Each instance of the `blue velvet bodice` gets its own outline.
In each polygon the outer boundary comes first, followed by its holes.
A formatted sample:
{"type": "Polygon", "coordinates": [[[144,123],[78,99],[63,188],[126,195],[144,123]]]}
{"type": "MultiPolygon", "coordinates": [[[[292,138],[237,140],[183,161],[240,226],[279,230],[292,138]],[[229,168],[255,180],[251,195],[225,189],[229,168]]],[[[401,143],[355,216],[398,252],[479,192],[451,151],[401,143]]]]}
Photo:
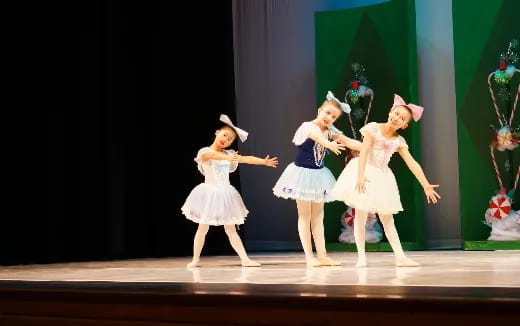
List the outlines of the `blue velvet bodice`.
{"type": "Polygon", "coordinates": [[[328,151],[325,147],[311,139],[312,138],[307,138],[302,144],[298,146],[296,158],[294,162],[296,166],[313,169],[319,169],[323,168],[324,164],[324,160],[325,156],[328,151]]]}

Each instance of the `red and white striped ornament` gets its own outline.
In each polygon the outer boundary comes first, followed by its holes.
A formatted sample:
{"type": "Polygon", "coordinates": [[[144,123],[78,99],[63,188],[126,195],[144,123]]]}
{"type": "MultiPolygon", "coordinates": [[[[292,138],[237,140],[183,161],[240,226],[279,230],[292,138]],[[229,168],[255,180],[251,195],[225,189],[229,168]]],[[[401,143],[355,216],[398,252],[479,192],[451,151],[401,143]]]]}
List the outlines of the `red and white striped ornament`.
{"type": "MultiPolygon", "coordinates": [[[[353,227],[355,216],[355,208],[349,207],[344,213],[342,216],[343,224],[346,226],[353,227]]],[[[377,218],[376,214],[372,213],[368,213],[367,220],[367,225],[371,225],[376,222],[377,218]]]]}
{"type": "Polygon", "coordinates": [[[349,207],[344,213],[342,217],[343,220],[345,225],[347,225],[351,227],[353,226],[355,215],[355,208],[353,208],[349,207]]]}
{"type": "Polygon", "coordinates": [[[502,188],[497,195],[492,197],[489,203],[489,212],[494,218],[498,219],[502,219],[506,217],[510,214],[511,210],[511,202],[509,198],[505,192],[505,188],[502,188]]]}

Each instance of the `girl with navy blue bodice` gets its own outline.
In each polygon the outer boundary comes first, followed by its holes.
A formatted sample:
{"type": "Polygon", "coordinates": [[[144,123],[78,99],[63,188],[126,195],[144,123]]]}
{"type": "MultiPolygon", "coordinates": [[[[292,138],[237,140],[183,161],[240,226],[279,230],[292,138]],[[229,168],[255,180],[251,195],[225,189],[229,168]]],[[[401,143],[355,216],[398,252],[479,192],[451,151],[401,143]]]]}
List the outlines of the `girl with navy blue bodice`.
{"type": "Polygon", "coordinates": [[[324,159],[327,152],[332,152],[336,155],[347,148],[359,150],[361,146],[360,142],[347,137],[332,124],[344,112],[351,112],[348,104],[340,102],[329,91],[327,98],[319,108],[317,117],[313,121],[303,122],[297,130],[293,138],[293,142],[298,148],[295,161],[288,165],[276,183],[273,189],[274,195],[281,198],[296,200],[298,212],[298,230],[303,249],[305,253],[307,266],[310,267],[330,265],[339,265],[340,263],[331,259],[326,255],[323,225],[323,203],[334,200],[328,195],[335,183],[335,178],[329,169],[324,166],[324,159]],[[317,260],[312,252],[311,233],[314,238],[317,254],[317,260]]]}

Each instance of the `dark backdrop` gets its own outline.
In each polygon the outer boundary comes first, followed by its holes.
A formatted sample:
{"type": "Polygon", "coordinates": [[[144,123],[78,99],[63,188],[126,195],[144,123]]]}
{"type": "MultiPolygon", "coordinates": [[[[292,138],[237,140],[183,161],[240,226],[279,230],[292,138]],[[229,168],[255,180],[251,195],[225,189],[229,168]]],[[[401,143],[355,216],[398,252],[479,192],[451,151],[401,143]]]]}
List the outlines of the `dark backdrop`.
{"type": "MultiPolygon", "coordinates": [[[[181,216],[180,208],[189,191],[204,179],[197,170],[193,159],[198,149],[211,143],[215,130],[220,126],[218,119],[220,113],[226,113],[235,121],[235,104],[233,60],[231,0],[185,3],[180,6],[174,1],[132,3],[132,1],[86,1],[78,12],[74,26],[78,26],[77,30],[65,25],[58,28],[68,29],[66,44],[75,50],[68,51],[75,59],[53,60],[59,65],[51,69],[70,75],[63,90],[70,92],[71,103],[45,110],[42,132],[36,141],[44,147],[41,172],[46,185],[38,195],[45,203],[13,219],[3,218],[0,236],[5,244],[0,252],[0,264],[15,264],[191,255],[192,239],[197,225],[181,216]]],[[[211,228],[203,254],[228,254],[232,252],[222,228],[211,228]]],[[[238,172],[231,176],[232,183],[240,190],[238,172]]]]}

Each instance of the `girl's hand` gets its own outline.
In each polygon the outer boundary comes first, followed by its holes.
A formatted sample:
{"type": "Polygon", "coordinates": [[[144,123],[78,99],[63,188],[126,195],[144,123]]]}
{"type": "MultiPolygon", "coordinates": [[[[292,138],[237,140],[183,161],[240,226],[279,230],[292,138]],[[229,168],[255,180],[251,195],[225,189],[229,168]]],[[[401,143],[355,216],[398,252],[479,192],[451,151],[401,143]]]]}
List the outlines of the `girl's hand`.
{"type": "Polygon", "coordinates": [[[232,162],[239,162],[241,156],[237,153],[239,152],[233,152],[230,156],[229,154],[229,158],[228,160],[232,162]]]}
{"type": "Polygon", "coordinates": [[[264,159],[264,165],[271,167],[277,167],[278,163],[278,161],[277,157],[271,158],[270,159],[268,154],[264,159]]]}
{"type": "Polygon", "coordinates": [[[342,152],[341,151],[346,149],[346,146],[343,144],[339,143],[334,140],[335,141],[329,141],[326,147],[330,150],[337,155],[338,155],[342,152]]]}
{"type": "Polygon", "coordinates": [[[366,182],[368,182],[370,181],[363,176],[359,177],[358,176],[358,180],[356,184],[355,189],[360,193],[365,193],[366,188],[365,185],[366,182]]]}
{"type": "Polygon", "coordinates": [[[429,203],[437,203],[438,199],[439,199],[442,197],[433,189],[440,186],[438,185],[429,185],[424,187],[424,192],[426,196],[428,204],[429,203]]]}

